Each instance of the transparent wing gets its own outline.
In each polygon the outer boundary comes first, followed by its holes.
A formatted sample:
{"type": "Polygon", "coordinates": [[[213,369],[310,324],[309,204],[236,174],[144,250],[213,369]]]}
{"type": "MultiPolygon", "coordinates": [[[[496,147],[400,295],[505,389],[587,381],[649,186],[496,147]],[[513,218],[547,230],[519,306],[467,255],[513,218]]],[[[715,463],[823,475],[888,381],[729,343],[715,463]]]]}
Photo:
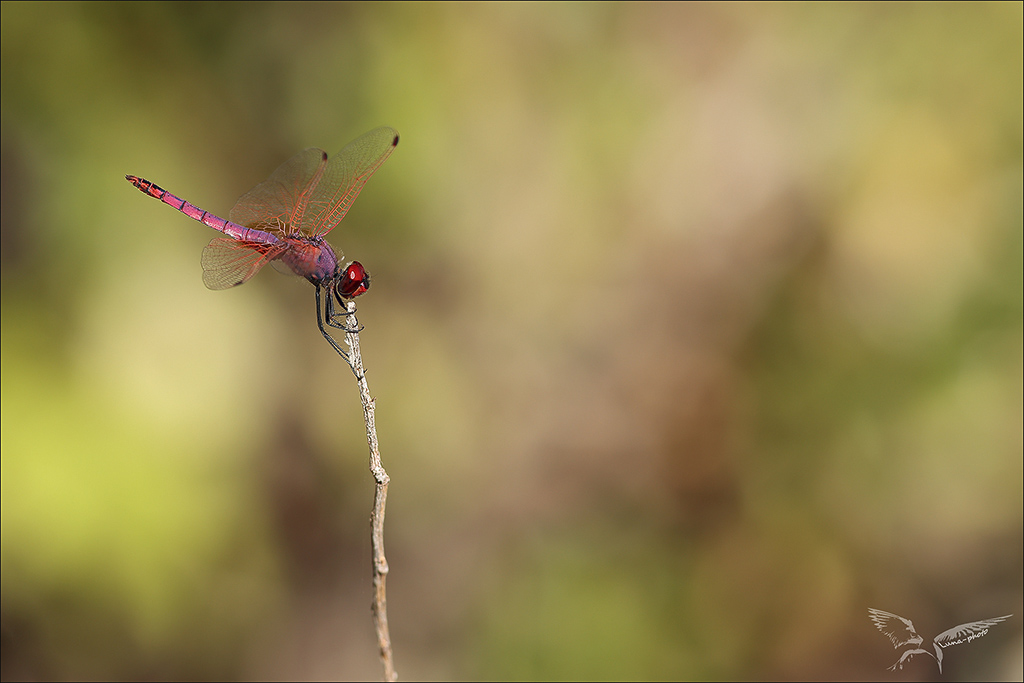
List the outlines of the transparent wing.
{"type": "Polygon", "coordinates": [[[258,272],[266,263],[280,255],[284,251],[284,246],[242,241],[227,238],[214,238],[204,249],[202,254],[203,282],[211,290],[227,289],[244,283],[258,272]]]}
{"type": "Polygon", "coordinates": [[[319,148],[308,148],[294,156],[279,167],[267,179],[239,198],[229,214],[230,220],[241,225],[284,234],[297,230],[299,225],[303,222],[312,189],[319,184],[327,166],[328,154],[319,148]]]}
{"type": "Polygon", "coordinates": [[[335,227],[344,217],[366,182],[391,154],[400,139],[397,131],[389,127],[380,127],[366,133],[350,143],[328,161],[321,177],[310,185],[311,191],[308,204],[299,220],[291,225],[310,235],[323,235],[335,227]]]}

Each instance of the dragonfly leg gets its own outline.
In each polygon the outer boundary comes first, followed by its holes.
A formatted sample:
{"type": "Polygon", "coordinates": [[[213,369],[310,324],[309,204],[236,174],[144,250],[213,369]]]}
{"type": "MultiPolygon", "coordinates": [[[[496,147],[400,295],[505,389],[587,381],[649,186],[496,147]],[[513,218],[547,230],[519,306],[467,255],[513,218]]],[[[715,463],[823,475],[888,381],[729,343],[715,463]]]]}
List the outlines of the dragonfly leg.
{"type": "Polygon", "coordinates": [[[343,319],[355,311],[350,312],[346,307],[342,313],[337,313],[335,310],[334,298],[328,289],[326,296],[327,296],[326,309],[326,321],[329,326],[342,330],[347,333],[357,333],[363,329],[362,325],[354,329],[349,327],[343,319]]]}
{"type": "Polygon", "coordinates": [[[349,355],[341,347],[338,343],[328,332],[324,326],[324,313],[326,310],[328,325],[334,327],[342,327],[333,321],[334,315],[333,307],[331,304],[331,297],[329,291],[326,309],[321,306],[321,290],[319,285],[315,285],[315,289],[317,321],[318,328],[324,337],[344,360],[351,365],[351,361],[349,355]]]}

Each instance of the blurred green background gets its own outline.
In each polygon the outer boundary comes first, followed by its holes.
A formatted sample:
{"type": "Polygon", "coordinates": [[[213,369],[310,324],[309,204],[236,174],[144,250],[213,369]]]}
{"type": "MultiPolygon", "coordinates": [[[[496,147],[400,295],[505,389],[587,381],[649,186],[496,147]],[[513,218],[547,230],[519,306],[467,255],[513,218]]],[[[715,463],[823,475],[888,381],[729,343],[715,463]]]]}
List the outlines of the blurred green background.
{"type": "Polygon", "coordinates": [[[1022,679],[1022,545],[1022,5],[386,4],[2,4],[2,669],[3,679],[377,679],[380,674],[370,616],[369,512],[373,493],[356,384],[316,330],[311,286],[268,269],[242,288],[212,293],[201,284],[200,252],[214,232],[138,192],[123,177],[136,173],[219,215],[296,151],[314,145],[332,152],[378,124],[397,127],[403,138],[330,241],[371,269],[375,285],[359,302],[363,349],[385,465],[392,478],[387,520],[389,611],[397,670],[403,679],[935,679],[938,668],[924,655],[890,674],[899,654],[866,618],[869,606],[910,617],[926,640],[957,623],[1015,613],[981,640],[946,651],[945,679],[1022,679]]]}

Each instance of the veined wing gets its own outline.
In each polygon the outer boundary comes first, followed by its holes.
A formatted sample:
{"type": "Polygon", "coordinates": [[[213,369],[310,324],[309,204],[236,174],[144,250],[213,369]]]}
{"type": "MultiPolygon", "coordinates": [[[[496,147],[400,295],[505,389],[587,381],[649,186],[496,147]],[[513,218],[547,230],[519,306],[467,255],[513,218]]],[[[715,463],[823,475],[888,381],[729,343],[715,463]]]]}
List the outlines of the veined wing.
{"type": "Polygon", "coordinates": [[[366,182],[388,157],[400,141],[397,131],[389,127],[380,127],[366,133],[350,143],[328,161],[321,177],[310,185],[310,194],[308,206],[298,222],[291,225],[310,235],[323,235],[335,227],[344,217],[366,182]]]}
{"type": "Polygon", "coordinates": [[[246,227],[254,227],[276,233],[285,234],[298,230],[298,226],[304,222],[311,192],[319,185],[327,165],[328,154],[319,148],[308,148],[294,156],[279,167],[267,179],[239,198],[228,216],[231,221],[246,227]]]}
{"type": "Polygon", "coordinates": [[[227,238],[214,238],[204,249],[202,254],[203,278],[204,284],[211,290],[227,289],[244,283],[258,272],[266,263],[280,255],[284,250],[285,246],[255,242],[248,242],[227,238]]]}

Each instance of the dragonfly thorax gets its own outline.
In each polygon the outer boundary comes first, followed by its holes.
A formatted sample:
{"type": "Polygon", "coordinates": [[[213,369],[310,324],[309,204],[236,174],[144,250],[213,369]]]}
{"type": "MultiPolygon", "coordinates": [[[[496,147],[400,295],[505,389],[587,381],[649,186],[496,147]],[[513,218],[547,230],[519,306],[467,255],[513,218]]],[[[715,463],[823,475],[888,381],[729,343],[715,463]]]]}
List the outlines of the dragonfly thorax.
{"type": "Polygon", "coordinates": [[[286,237],[287,247],[279,258],[296,274],[316,285],[325,283],[336,278],[339,265],[337,256],[330,244],[325,241],[322,236],[311,237],[305,235],[296,237],[286,237]]]}

